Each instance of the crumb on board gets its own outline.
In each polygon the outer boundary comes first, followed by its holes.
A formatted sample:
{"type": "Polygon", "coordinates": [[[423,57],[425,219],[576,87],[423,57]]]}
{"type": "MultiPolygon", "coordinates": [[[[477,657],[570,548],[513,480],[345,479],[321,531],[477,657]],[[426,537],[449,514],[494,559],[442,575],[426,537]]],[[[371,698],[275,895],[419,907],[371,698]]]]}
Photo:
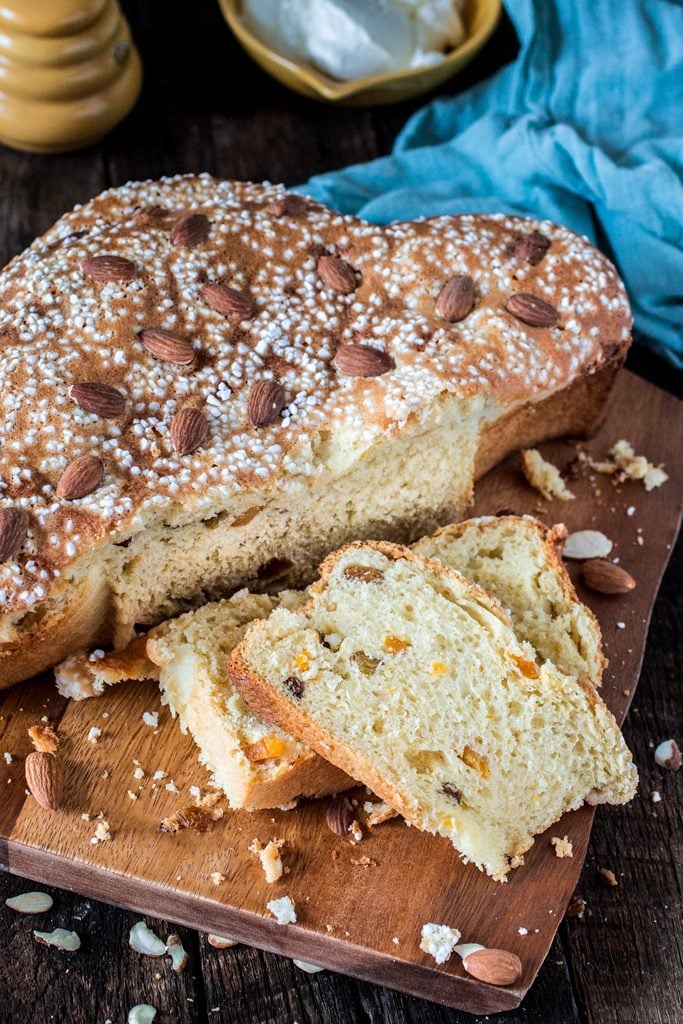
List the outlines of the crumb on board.
{"type": "Polygon", "coordinates": [[[460,940],[461,934],[458,930],[446,925],[431,923],[427,923],[422,927],[419,948],[433,957],[437,964],[444,964],[450,957],[455,947],[460,940]]]}
{"type": "Polygon", "coordinates": [[[551,843],[554,848],[556,857],[560,859],[573,857],[573,845],[566,834],[563,838],[557,837],[551,837],[551,843]]]}
{"type": "Polygon", "coordinates": [[[279,925],[284,925],[296,923],[297,917],[294,903],[289,896],[285,896],[272,900],[267,903],[267,908],[273,915],[279,925]]]}
{"type": "Polygon", "coordinates": [[[529,449],[522,452],[521,457],[521,464],[523,473],[527,481],[535,490],[539,491],[546,500],[552,500],[557,498],[563,501],[573,500],[575,496],[571,490],[567,487],[558,468],[547,460],[535,449],[529,449]]]}

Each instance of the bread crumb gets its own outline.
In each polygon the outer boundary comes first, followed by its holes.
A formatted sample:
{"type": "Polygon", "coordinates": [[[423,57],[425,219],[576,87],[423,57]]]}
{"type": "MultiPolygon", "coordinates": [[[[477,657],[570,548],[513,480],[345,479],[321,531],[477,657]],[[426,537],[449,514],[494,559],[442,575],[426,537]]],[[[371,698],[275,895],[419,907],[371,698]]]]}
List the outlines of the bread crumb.
{"type": "Polygon", "coordinates": [[[138,794],[128,789],[127,793],[128,797],[133,801],[136,801],[138,798],[138,794]]]}
{"type": "Polygon", "coordinates": [[[88,741],[93,745],[97,743],[102,734],[102,730],[94,725],[90,730],[87,737],[88,741]]]}
{"type": "Polygon", "coordinates": [[[354,819],[349,827],[349,833],[351,834],[354,844],[359,843],[363,839],[363,835],[362,831],[358,822],[354,819]]]}
{"type": "Polygon", "coordinates": [[[111,841],[112,837],[109,822],[105,820],[100,820],[97,825],[93,836],[91,839],[91,844],[95,845],[101,842],[111,841]]]}
{"type": "Polygon", "coordinates": [[[604,868],[600,868],[599,873],[600,877],[604,884],[613,887],[615,887],[619,884],[614,873],[612,870],[604,868]]]}
{"type": "Polygon", "coordinates": [[[211,873],[210,878],[214,885],[217,886],[226,881],[225,877],[221,872],[216,871],[211,873]]]}
{"type": "Polygon", "coordinates": [[[377,826],[397,816],[397,813],[387,802],[381,801],[375,803],[368,801],[363,805],[363,809],[367,816],[367,824],[371,827],[377,826]]]}
{"type": "Polygon", "coordinates": [[[286,925],[292,923],[296,923],[297,917],[294,904],[289,896],[284,896],[280,898],[271,900],[267,904],[267,908],[273,915],[276,919],[279,925],[286,925]]]}
{"type": "Polygon", "coordinates": [[[165,789],[169,792],[174,793],[178,793],[179,791],[174,781],[170,780],[165,786],[165,789]]]}
{"type": "Polygon", "coordinates": [[[4,752],[3,756],[5,761],[7,765],[11,764],[13,760],[12,754],[9,752],[4,752]]]}
{"type": "Polygon", "coordinates": [[[518,934],[521,936],[526,936],[528,933],[528,929],[525,927],[519,927],[518,930],[518,934]]]}
{"type": "Polygon", "coordinates": [[[560,859],[573,857],[573,845],[566,834],[563,838],[555,837],[551,837],[551,844],[554,846],[556,857],[560,859]]]}
{"type": "Polygon", "coordinates": [[[546,500],[557,498],[564,501],[572,500],[576,497],[567,487],[557,467],[548,461],[535,449],[530,449],[522,452],[521,456],[522,470],[529,484],[543,495],[546,500]]]}
{"type": "Polygon", "coordinates": [[[155,781],[159,781],[167,777],[168,773],[162,770],[158,770],[154,772],[153,778],[155,781]]]}
{"type": "Polygon", "coordinates": [[[147,711],[142,714],[142,719],[145,725],[151,727],[156,728],[158,725],[158,712],[147,712],[147,711]]]}
{"type": "Polygon", "coordinates": [[[660,792],[656,790],[652,792],[651,797],[652,802],[655,803],[661,802],[662,798],[660,792]]]}
{"type": "Polygon", "coordinates": [[[144,778],[145,774],[144,770],[140,767],[136,767],[133,773],[134,779],[140,780],[144,778]]]}
{"type": "MultiPolygon", "coordinates": [[[[270,884],[275,882],[281,878],[283,874],[283,865],[279,850],[278,844],[271,839],[266,846],[258,850],[258,856],[266,878],[266,882],[270,884]]],[[[281,840],[279,845],[283,845],[281,840]]]]}
{"type": "Polygon", "coordinates": [[[432,923],[428,923],[422,926],[419,948],[433,957],[437,964],[442,964],[449,960],[455,947],[459,942],[461,935],[459,931],[448,926],[432,923]]]}

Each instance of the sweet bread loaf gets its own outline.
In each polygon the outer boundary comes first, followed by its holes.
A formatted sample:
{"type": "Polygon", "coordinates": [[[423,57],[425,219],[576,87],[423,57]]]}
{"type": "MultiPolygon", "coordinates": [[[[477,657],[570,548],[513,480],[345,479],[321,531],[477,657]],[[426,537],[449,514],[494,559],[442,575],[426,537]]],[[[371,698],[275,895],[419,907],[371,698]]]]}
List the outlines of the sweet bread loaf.
{"type": "Polygon", "coordinates": [[[440,562],[413,554],[407,548],[385,543],[363,542],[347,546],[327,559],[304,607],[294,612],[278,608],[267,619],[255,622],[230,657],[232,681],[256,713],[278,724],[366,785],[417,827],[448,837],[461,855],[495,878],[502,878],[533,843],[533,837],[583,801],[621,803],[633,797],[637,774],[619,729],[592,685],[539,660],[532,646],[517,637],[508,614],[494,597],[440,562]]]}
{"type": "MultiPolygon", "coordinates": [[[[351,782],[334,767],[277,728],[256,717],[233,688],[228,676],[227,657],[242,639],[251,620],[266,617],[279,603],[293,611],[306,601],[306,592],[284,591],[275,597],[239,592],[231,598],[209,604],[156,627],[121,650],[70,657],[55,670],[58,689],[63,696],[78,700],[102,693],[106,686],[133,679],[153,678],[159,681],[163,701],[197,742],[199,757],[228,797],[231,806],[251,809],[285,805],[298,796],[338,792],[351,782]]],[[[445,528],[415,544],[412,549],[446,563],[499,598],[511,616],[518,639],[531,642],[541,659],[550,659],[563,671],[599,683],[604,662],[599,626],[589,609],[579,601],[558,554],[567,532],[561,525],[549,528],[529,517],[504,516],[473,519],[445,528]]]]}
{"type": "Polygon", "coordinates": [[[265,185],[225,182],[203,175],[129,184],[109,191],[71,212],[7,266],[0,276],[0,554],[0,686],[29,676],[85,646],[129,640],[136,624],[151,624],[246,585],[305,584],[324,555],[348,539],[371,536],[408,541],[460,516],[471,498],[473,478],[510,451],[554,435],[590,433],[601,419],[613,378],[628,348],[631,320],[625,292],[611,264],[584,239],[553,225],[504,216],[461,216],[376,227],[265,185]]]}

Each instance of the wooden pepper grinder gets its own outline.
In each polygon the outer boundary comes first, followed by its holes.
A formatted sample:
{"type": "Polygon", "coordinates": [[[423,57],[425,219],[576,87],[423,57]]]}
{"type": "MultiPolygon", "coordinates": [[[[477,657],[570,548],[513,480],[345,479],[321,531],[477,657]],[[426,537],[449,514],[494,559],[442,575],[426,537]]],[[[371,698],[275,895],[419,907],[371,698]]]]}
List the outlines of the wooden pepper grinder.
{"type": "Polygon", "coordinates": [[[0,10],[0,142],[17,149],[48,153],[55,153],[81,148],[99,140],[127,115],[138,98],[142,77],[141,62],[117,0],[3,0],[0,10]]]}

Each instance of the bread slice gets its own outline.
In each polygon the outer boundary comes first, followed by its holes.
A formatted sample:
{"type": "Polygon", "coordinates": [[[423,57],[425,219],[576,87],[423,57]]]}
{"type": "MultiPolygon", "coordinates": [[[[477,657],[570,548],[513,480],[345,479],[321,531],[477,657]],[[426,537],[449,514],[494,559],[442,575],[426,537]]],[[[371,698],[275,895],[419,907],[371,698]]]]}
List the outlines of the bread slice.
{"type": "Polygon", "coordinates": [[[632,798],[637,780],[633,761],[613,718],[591,684],[560,672],[551,662],[540,663],[531,645],[518,639],[509,616],[497,600],[447,566],[388,543],[359,542],[339,550],[322,563],[320,580],[311,588],[309,601],[298,610],[276,609],[268,619],[254,623],[230,657],[231,679],[256,713],[278,724],[373,790],[417,827],[448,837],[463,857],[496,878],[502,879],[533,842],[533,837],[583,801],[622,803],[632,798]]]}
{"type": "Polygon", "coordinates": [[[517,637],[531,643],[540,659],[552,661],[561,671],[586,679],[599,687],[607,663],[603,654],[600,628],[594,614],[579,599],[563,563],[561,552],[568,533],[564,525],[555,525],[551,529],[532,517],[511,516],[483,517],[448,526],[414,544],[411,550],[425,557],[436,558],[453,568],[497,597],[510,614],[517,637]]]}

